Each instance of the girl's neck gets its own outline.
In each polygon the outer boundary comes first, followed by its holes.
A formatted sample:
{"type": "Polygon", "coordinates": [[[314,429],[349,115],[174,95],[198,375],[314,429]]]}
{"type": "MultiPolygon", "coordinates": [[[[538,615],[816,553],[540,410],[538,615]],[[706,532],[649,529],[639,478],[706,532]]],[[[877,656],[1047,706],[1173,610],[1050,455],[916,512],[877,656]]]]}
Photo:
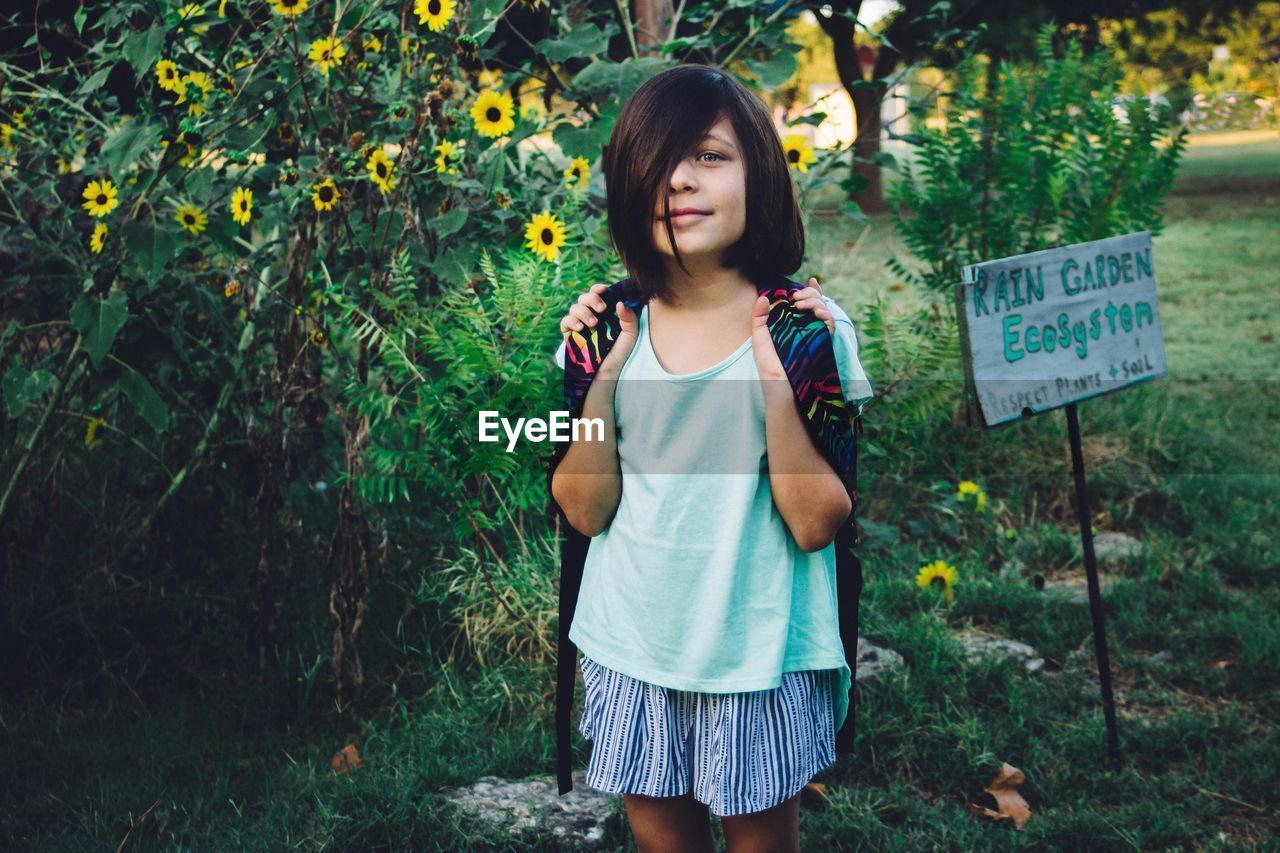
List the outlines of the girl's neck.
{"type": "Polygon", "coordinates": [[[744,301],[747,290],[755,297],[756,286],[736,269],[725,269],[691,278],[682,274],[679,282],[671,285],[673,294],[670,300],[654,299],[666,311],[691,312],[716,311],[744,301]]]}

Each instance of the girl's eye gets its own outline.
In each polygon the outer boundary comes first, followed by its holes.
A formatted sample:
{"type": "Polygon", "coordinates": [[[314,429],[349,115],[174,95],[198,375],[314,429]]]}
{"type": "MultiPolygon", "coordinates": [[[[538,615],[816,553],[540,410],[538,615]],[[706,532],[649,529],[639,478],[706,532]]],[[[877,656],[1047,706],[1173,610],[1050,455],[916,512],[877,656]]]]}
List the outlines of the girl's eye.
{"type": "Polygon", "coordinates": [[[699,156],[699,158],[708,154],[720,160],[726,159],[717,153],[712,151],[703,151],[699,156]]]}

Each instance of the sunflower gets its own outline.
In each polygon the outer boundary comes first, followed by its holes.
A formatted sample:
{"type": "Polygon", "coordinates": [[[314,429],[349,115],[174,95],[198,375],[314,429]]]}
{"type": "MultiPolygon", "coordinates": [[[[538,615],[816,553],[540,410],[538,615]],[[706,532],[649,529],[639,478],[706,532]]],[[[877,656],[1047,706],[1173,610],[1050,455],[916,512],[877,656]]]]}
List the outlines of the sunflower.
{"type": "Polygon", "coordinates": [[[432,149],[438,152],[435,162],[437,169],[437,173],[442,173],[457,174],[457,169],[450,165],[450,162],[456,160],[459,155],[459,150],[456,144],[447,140],[443,140],[432,149]]]}
{"type": "Polygon", "coordinates": [[[207,223],[207,218],[204,212],[193,205],[186,204],[179,207],[175,214],[176,221],[186,230],[193,235],[197,234],[204,229],[207,223]]]}
{"type": "Polygon", "coordinates": [[[232,298],[240,293],[242,286],[238,280],[229,280],[224,287],[224,296],[227,298],[232,298]]]}
{"type": "Polygon", "coordinates": [[[414,11],[419,17],[419,24],[425,24],[434,32],[442,31],[454,15],[455,4],[454,0],[415,0],[414,11]]]}
{"type": "Polygon", "coordinates": [[[332,178],[327,178],[321,183],[314,185],[312,198],[317,211],[325,211],[334,207],[341,196],[332,178]]]}
{"type": "Polygon", "coordinates": [[[297,17],[309,7],[309,0],[271,0],[273,9],[279,14],[286,17],[297,17]]]}
{"type": "Polygon", "coordinates": [[[75,166],[73,161],[60,155],[56,159],[56,163],[57,169],[60,174],[72,174],[75,170],[75,166]]]}
{"type": "Polygon", "coordinates": [[[918,586],[924,589],[928,589],[938,580],[942,581],[945,597],[948,603],[952,602],[953,595],[952,588],[956,582],[957,575],[954,567],[941,560],[937,560],[922,567],[915,578],[918,586]]]}
{"type": "Polygon", "coordinates": [[[974,509],[981,510],[986,506],[986,496],[977,483],[968,480],[958,483],[957,500],[961,503],[974,503],[974,509]]]}
{"type": "Polygon", "coordinates": [[[513,100],[509,93],[501,93],[487,88],[480,93],[471,109],[471,115],[478,133],[491,137],[500,137],[511,131],[515,125],[513,118],[515,110],[513,100]]]}
{"type": "Polygon", "coordinates": [[[375,149],[367,162],[366,167],[370,174],[370,179],[379,186],[381,193],[384,195],[394,188],[394,164],[388,156],[380,149],[375,149]]]}
{"type": "Polygon", "coordinates": [[[788,135],[783,142],[783,151],[788,164],[802,172],[808,172],[808,164],[816,162],[813,149],[803,135],[794,133],[788,135]]]}
{"type": "Polygon", "coordinates": [[[188,110],[189,115],[194,116],[202,115],[205,111],[203,104],[204,98],[213,90],[214,85],[205,72],[196,71],[188,73],[182,77],[178,91],[177,105],[186,102],[188,93],[192,91],[192,87],[199,90],[199,95],[193,94],[188,110]]]}
{"type": "Polygon", "coordinates": [[[248,224],[252,209],[252,191],[244,187],[237,187],[233,194],[231,205],[233,219],[242,226],[248,224]]]}
{"type": "Polygon", "coordinates": [[[485,69],[480,71],[477,77],[477,85],[484,88],[496,88],[501,86],[502,82],[502,69],[485,69]]]}
{"type": "Polygon", "coordinates": [[[157,62],[155,70],[158,82],[162,89],[177,92],[181,86],[180,73],[176,64],[168,59],[162,59],[157,62]]]}
{"type": "Polygon", "coordinates": [[[103,440],[99,435],[101,428],[106,425],[106,419],[100,416],[96,416],[89,421],[84,441],[86,446],[90,449],[94,449],[101,444],[103,440]]]}
{"type": "Polygon", "coordinates": [[[8,123],[0,124],[0,143],[2,143],[6,150],[12,150],[12,136],[14,128],[8,123]]]}
{"type": "Polygon", "coordinates": [[[525,228],[526,246],[532,250],[543,259],[549,262],[556,262],[559,258],[560,248],[566,243],[564,225],[555,216],[544,210],[542,213],[535,215],[525,228]]]}
{"type": "Polygon", "coordinates": [[[327,75],[330,68],[341,64],[342,57],[346,54],[346,47],[338,39],[330,37],[316,40],[311,45],[307,56],[313,63],[318,65],[321,74],[327,75]]]}
{"type": "Polygon", "coordinates": [[[367,52],[376,53],[380,53],[383,47],[382,42],[376,35],[368,35],[363,38],[362,43],[363,49],[367,52]]]}
{"type": "Polygon", "coordinates": [[[97,217],[103,217],[118,205],[117,189],[109,179],[91,180],[83,191],[83,206],[90,215],[97,217]]]}
{"type": "Polygon", "coordinates": [[[583,156],[577,156],[571,162],[569,166],[564,172],[567,186],[572,187],[576,186],[580,187],[584,187],[589,179],[590,175],[589,163],[583,156]]]}
{"type": "Polygon", "coordinates": [[[325,349],[329,346],[328,336],[320,329],[313,329],[309,337],[312,345],[325,349]]]}
{"type": "Polygon", "coordinates": [[[99,253],[102,251],[108,229],[104,223],[100,222],[96,224],[89,241],[89,246],[92,252],[99,253]]]}

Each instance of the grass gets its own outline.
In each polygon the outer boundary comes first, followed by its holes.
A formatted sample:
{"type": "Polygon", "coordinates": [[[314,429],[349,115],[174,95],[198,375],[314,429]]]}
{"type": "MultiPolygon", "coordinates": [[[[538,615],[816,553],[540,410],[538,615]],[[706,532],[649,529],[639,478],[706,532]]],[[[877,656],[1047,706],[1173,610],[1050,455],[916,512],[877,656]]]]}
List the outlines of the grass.
{"type": "MultiPolygon", "coordinates": [[[[1124,765],[1118,774],[1108,766],[1088,607],[1057,602],[1036,589],[1039,581],[1081,577],[1064,418],[1056,412],[981,433],[940,422],[924,428],[914,450],[896,459],[868,458],[863,516],[897,528],[897,537],[866,538],[861,634],[904,655],[905,667],[858,694],[858,750],[816,777],[830,789],[825,805],[802,810],[802,849],[951,850],[1278,850],[1280,662],[1280,452],[1274,305],[1280,256],[1277,146],[1193,146],[1185,183],[1167,204],[1167,226],[1155,248],[1170,377],[1079,406],[1096,528],[1128,531],[1147,544],[1141,557],[1104,566],[1106,624],[1124,765]],[[1005,762],[1022,770],[1031,819],[1021,831],[998,825],[968,811],[1005,762]],[[1015,663],[967,662],[953,632],[973,628],[1031,644],[1047,665],[1029,677],[1015,663]],[[949,609],[912,585],[917,567],[939,557],[956,565],[961,579],[949,609]],[[988,512],[950,522],[938,507],[960,479],[977,480],[989,496],[988,512]],[[1263,180],[1243,184],[1233,178],[1257,168],[1263,180]],[[1232,178],[1213,191],[1216,174],[1232,178]]],[[[6,797],[0,799],[0,847],[7,849],[297,849],[552,850],[552,841],[513,840],[467,821],[441,806],[438,792],[489,774],[518,778],[552,773],[552,670],[549,664],[500,659],[484,666],[430,664],[399,683],[424,685],[410,699],[394,692],[354,735],[364,765],[350,774],[330,774],[330,759],[348,739],[323,724],[289,719],[282,696],[237,681],[209,682],[195,691],[75,708],[53,695],[2,705],[6,797]]],[[[833,222],[814,225],[815,268],[829,270],[829,291],[850,310],[878,294],[904,301],[919,297],[896,287],[883,259],[902,249],[887,218],[877,217],[864,235],[833,222]]],[[[624,827],[607,840],[605,850],[635,849],[624,827]]],[[[591,748],[574,730],[578,768],[591,748]]]]}

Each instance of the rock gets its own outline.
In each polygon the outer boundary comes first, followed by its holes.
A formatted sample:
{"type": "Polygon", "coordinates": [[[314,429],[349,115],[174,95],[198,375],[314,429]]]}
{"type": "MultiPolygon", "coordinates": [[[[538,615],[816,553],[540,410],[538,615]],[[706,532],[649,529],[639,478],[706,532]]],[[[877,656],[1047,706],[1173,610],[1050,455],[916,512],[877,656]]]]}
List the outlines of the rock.
{"type": "MultiPolygon", "coordinates": [[[[1067,580],[1057,581],[1044,581],[1042,593],[1059,597],[1067,603],[1076,604],[1089,604],[1087,577],[1083,569],[1078,575],[1067,580]]],[[[1111,585],[1111,579],[1099,572],[1099,590],[1101,595],[1105,597],[1111,585]]]]}
{"type": "Polygon", "coordinates": [[[860,636],[857,642],[857,659],[854,669],[854,678],[856,682],[868,682],[877,680],[887,669],[901,667],[904,662],[901,654],[886,648],[880,647],[860,636]]]}
{"type": "Polygon", "coordinates": [[[1110,562],[1121,561],[1140,556],[1145,548],[1142,541],[1125,533],[1113,531],[1103,531],[1093,537],[1094,553],[1098,562],[1110,562]]]}
{"type": "Polygon", "coordinates": [[[586,787],[583,770],[573,773],[574,788],[564,796],[559,795],[555,776],[545,776],[522,780],[510,780],[495,776],[483,776],[470,785],[449,789],[441,792],[447,802],[484,821],[504,828],[513,835],[532,832],[540,838],[553,839],[588,850],[596,849],[616,823],[615,795],[586,787]]]}
{"type": "Polygon", "coordinates": [[[1025,671],[1030,674],[1040,671],[1044,666],[1044,660],[1037,656],[1033,647],[1019,641],[978,633],[957,635],[957,639],[964,645],[969,660],[973,662],[992,656],[1003,659],[1017,659],[1023,662],[1025,671]]]}

